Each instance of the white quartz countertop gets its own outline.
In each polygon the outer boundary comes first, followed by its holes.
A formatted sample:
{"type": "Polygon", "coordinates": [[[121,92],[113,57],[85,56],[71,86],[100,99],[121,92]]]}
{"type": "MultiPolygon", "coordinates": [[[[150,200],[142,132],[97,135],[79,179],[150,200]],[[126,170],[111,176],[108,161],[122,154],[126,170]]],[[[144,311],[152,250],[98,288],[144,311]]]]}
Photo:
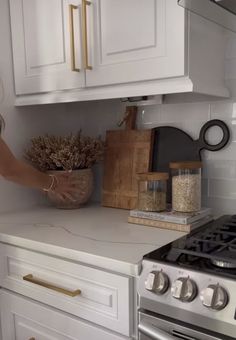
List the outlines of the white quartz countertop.
{"type": "Polygon", "coordinates": [[[80,262],[125,274],[135,276],[139,273],[142,257],[146,254],[186,234],[185,233],[160,229],[132,224],[127,223],[128,211],[119,209],[106,208],[94,205],[75,210],[59,210],[54,208],[44,207],[40,207],[19,212],[0,214],[0,241],[10,244],[80,262]]]}

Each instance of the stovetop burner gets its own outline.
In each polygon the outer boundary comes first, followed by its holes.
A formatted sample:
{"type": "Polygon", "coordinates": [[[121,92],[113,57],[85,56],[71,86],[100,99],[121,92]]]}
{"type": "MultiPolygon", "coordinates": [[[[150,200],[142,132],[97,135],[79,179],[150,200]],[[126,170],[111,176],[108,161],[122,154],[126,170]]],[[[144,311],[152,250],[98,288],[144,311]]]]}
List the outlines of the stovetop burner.
{"type": "Polygon", "coordinates": [[[222,258],[221,260],[217,259],[211,259],[212,264],[216,266],[217,267],[229,269],[236,269],[236,263],[233,262],[233,258],[232,261],[230,259],[232,256],[233,253],[234,255],[236,255],[236,252],[235,254],[233,252],[233,250],[230,246],[229,250],[222,251],[217,255],[220,256],[222,258]],[[230,260],[223,260],[223,259],[227,259],[226,258],[230,260]]]}
{"type": "Polygon", "coordinates": [[[234,264],[234,263],[221,260],[211,260],[212,264],[216,266],[217,267],[228,269],[236,269],[236,264],[234,264]]]}
{"type": "Polygon", "coordinates": [[[179,266],[193,269],[218,275],[236,279],[236,215],[231,216],[225,215],[218,219],[207,224],[196,231],[153,252],[147,255],[146,258],[173,264],[179,266]]]}

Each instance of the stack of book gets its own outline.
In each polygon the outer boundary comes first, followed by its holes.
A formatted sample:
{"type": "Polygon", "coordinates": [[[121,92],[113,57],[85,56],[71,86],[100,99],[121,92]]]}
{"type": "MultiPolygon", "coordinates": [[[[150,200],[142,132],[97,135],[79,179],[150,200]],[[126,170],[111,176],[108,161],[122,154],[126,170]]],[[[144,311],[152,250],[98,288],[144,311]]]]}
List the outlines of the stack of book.
{"type": "Polygon", "coordinates": [[[149,212],[137,210],[131,210],[128,218],[128,222],[131,223],[144,225],[154,227],[174,230],[186,232],[190,232],[195,229],[203,225],[208,223],[213,220],[212,213],[210,208],[202,208],[200,211],[192,213],[184,213],[176,212],[171,210],[162,212],[149,212]]]}

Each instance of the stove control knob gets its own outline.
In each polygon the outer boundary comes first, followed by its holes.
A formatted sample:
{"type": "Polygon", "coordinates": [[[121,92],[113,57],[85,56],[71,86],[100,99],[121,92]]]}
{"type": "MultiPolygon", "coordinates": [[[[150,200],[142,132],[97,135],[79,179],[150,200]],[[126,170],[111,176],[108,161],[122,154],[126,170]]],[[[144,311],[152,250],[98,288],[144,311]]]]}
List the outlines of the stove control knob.
{"type": "Polygon", "coordinates": [[[202,291],[200,295],[200,298],[204,306],[214,310],[219,310],[217,311],[224,309],[227,304],[229,299],[226,290],[219,285],[220,284],[214,285],[212,284],[202,291]]]}
{"type": "Polygon", "coordinates": [[[172,285],[171,291],[173,297],[182,301],[183,302],[189,302],[193,301],[197,294],[197,287],[194,281],[192,280],[188,277],[181,277],[183,278],[178,278],[172,285]]]}
{"type": "Polygon", "coordinates": [[[169,279],[167,275],[162,271],[153,271],[149,273],[147,278],[145,282],[145,288],[148,290],[160,295],[164,294],[167,290],[169,286],[169,279]]]}

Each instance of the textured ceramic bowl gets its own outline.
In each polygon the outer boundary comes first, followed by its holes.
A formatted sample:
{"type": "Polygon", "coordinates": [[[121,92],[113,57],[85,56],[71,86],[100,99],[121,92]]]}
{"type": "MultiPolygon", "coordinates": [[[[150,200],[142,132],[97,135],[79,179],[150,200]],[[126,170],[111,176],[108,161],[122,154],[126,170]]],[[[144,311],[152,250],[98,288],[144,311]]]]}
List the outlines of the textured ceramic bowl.
{"type": "MultiPolygon", "coordinates": [[[[72,201],[68,199],[63,201],[59,199],[58,198],[57,196],[52,193],[48,193],[48,197],[52,205],[56,207],[56,208],[65,209],[74,209],[78,208],[88,202],[93,190],[93,173],[91,168],[89,169],[74,170],[67,175],[73,177],[78,181],[78,189],[75,195],[75,201],[72,201]]],[[[59,171],[51,171],[47,173],[53,174],[57,175],[59,171]]],[[[60,173],[62,172],[61,170],[60,173]]]]}

